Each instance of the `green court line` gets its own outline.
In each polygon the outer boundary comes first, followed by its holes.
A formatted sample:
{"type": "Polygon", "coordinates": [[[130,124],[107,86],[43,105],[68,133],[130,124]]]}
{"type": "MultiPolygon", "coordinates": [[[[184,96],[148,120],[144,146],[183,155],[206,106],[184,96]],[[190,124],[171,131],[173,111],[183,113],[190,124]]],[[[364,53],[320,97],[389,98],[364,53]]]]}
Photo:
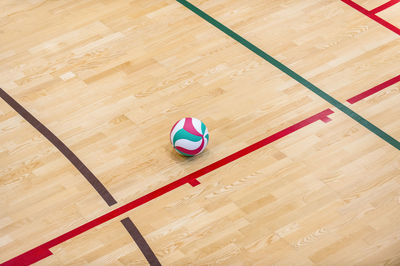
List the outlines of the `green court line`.
{"type": "Polygon", "coordinates": [[[241,44],[291,77],[322,98],[372,132],[397,149],[400,150],[400,142],[395,139],[376,126],[349,108],[302,77],[259,48],[248,41],[233,31],[210,16],[192,4],[185,0],[177,0],[177,1],[208,22],[241,44]]]}

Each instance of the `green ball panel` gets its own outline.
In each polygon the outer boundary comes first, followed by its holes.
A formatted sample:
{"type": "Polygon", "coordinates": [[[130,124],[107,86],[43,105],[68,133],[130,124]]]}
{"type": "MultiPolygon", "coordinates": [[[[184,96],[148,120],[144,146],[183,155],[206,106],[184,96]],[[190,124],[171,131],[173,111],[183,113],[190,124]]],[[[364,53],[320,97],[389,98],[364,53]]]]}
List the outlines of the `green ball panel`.
{"type": "Polygon", "coordinates": [[[201,129],[203,136],[205,134],[206,128],[205,124],[203,123],[201,123],[201,129]]]}
{"type": "Polygon", "coordinates": [[[193,142],[197,142],[202,140],[202,137],[191,134],[185,130],[183,129],[181,129],[177,131],[173,138],[173,145],[175,145],[175,142],[180,139],[186,139],[193,142]]]}

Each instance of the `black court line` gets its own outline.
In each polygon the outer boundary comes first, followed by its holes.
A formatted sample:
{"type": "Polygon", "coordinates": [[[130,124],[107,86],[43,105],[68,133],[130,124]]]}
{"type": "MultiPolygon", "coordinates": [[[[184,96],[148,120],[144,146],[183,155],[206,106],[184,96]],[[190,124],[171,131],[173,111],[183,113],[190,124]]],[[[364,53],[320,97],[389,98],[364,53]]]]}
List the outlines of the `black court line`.
{"type": "Polygon", "coordinates": [[[128,217],[120,221],[121,222],[127,231],[128,231],[132,238],[134,240],[141,251],[146,258],[149,264],[153,266],[154,265],[161,265],[159,261],[142,235],[134,224],[129,217],[128,217]]]}
{"type": "Polygon", "coordinates": [[[35,128],[55,146],[75,167],[87,180],[109,206],[116,204],[117,202],[110,193],[105,187],[98,179],[82,162],[62,141],[58,138],[46,127],[23,107],[8,94],[4,90],[0,88],[0,97],[9,105],[20,115],[29,123],[35,128]]]}

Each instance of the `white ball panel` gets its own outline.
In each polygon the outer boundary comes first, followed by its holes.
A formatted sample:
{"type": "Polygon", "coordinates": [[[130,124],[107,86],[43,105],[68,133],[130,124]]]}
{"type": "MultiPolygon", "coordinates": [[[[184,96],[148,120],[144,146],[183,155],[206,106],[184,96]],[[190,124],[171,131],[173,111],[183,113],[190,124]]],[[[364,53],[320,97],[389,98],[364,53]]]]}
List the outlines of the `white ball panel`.
{"type": "Polygon", "coordinates": [[[192,123],[194,127],[199,134],[202,134],[201,126],[202,122],[198,119],[194,118],[192,118],[192,123]]]}
{"type": "Polygon", "coordinates": [[[173,140],[174,136],[177,132],[178,131],[183,128],[185,122],[185,118],[184,118],[180,120],[175,126],[171,132],[170,137],[171,142],[173,145],[173,140]]]}
{"type": "Polygon", "coordinates": [[[180,139],[176,141],[175,144],[176,147],[181,147],[188,150],[194,150],[200,147],[202,140],[201,140],[197,142],[190,141],[185,139],[180,139]]]}

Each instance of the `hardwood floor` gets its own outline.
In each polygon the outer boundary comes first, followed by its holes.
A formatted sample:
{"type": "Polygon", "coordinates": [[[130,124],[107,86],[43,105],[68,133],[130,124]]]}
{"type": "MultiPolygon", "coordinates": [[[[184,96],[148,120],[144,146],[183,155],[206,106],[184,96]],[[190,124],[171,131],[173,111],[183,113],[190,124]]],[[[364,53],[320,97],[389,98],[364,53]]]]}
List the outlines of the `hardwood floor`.
{"type": "MultiPolygon", "coordinates": [[[[334,112],[326,121],[316,121],[199,178],[201,184],[194,187],[186,184],[52,247],[52,255],[38,261],[38,265],[83,264],[144,265],[148,262],[120,221],[129,216],[163,265],[400,265],[400,154],[398,150],[284,73],[174,0],[57,1],[26,0],[8,0],[0,2],[0,87],[58,137],[93,173],[116,200],[117,204],[109,206],[64,155],[4,101],[0,100],[0,261],[7,261],[200,169],[329,108],[334,112]],[[210,132],[210,142],[204,153],[190,160],[174,152],[169,142],[169,130],[177,120],[188,115],[204,120],[210,132]]],[[[341,102],[396,139],[400,141],[400,81],[354,104],[345,101],[400,74],[400,39],[398,35],[338,0],[293,1],[194,0],[190,2],[341,102]]],[[[399,3],[378,13],[380,17],[397,26],[399,3]]],[[[371,11],[383,1],[355,1],[371,11]]]]}

